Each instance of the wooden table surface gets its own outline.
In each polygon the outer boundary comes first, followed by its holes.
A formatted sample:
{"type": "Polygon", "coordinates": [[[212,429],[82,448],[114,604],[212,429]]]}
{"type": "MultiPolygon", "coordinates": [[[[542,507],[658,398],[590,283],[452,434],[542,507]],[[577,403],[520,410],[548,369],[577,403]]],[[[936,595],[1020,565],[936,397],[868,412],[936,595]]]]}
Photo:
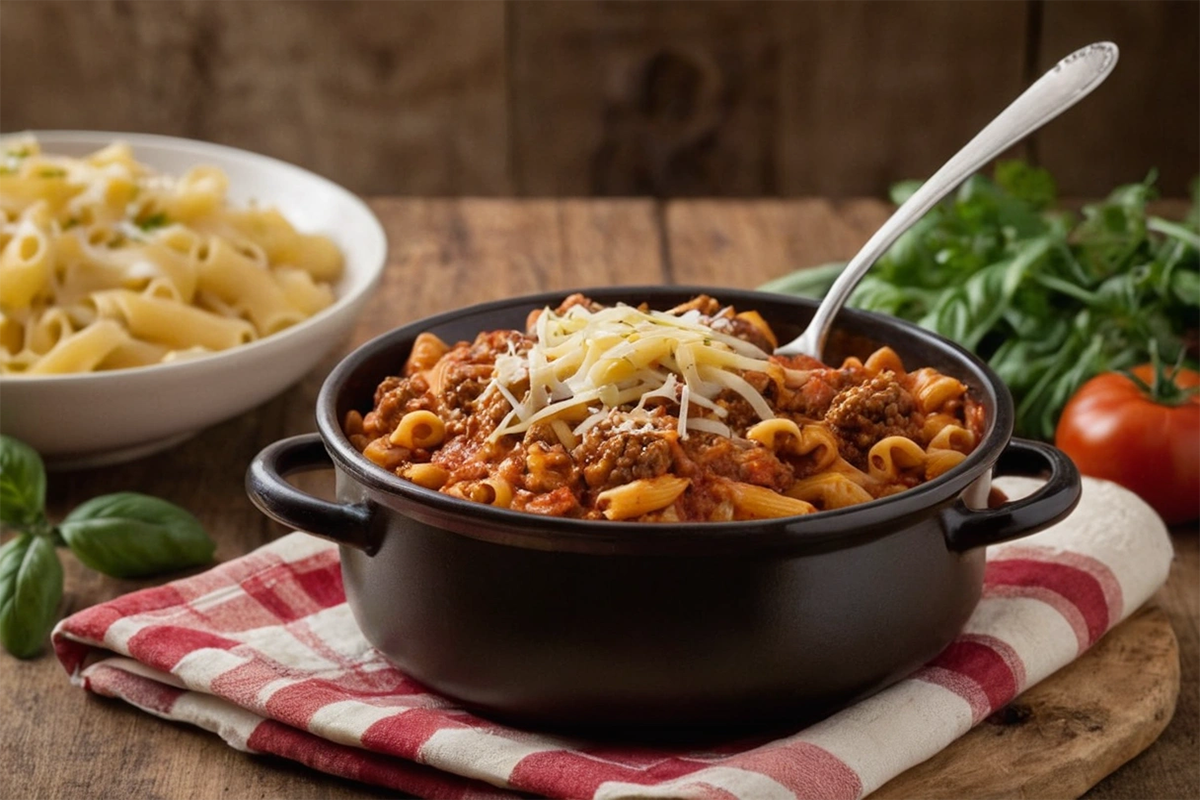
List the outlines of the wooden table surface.
{"type": "MultiPolygon", "coordinates": [[[[243,493],[243,475],[248,462],[264,446],[283,437],[316,429],[312,416],[317,392],[326,372],[354,346],[383,331],[422,316],[481,301],[537,291],[606,284],[696,284],[753,287],[788,270],[848,257],[887,216],[889,207],[872,200],[832,203],[821,200],[731,201],[413,199],[377,198],[370,202],[386,228],[390,244],[386,276],[349,341],[339,342],[318,368],[278,398],[202,433],[169,451],[116,467],[50,475],[48,500],[52,519],[93,495],[131,489],[159,495],[194,511],[217,542],[217,559],[233,559],[279,536],[285,529],[260,515],[243,493]]],[[[382,790],[326,776],[286,762],[233,751],[212,734],[152,717],[122,703],[90,696],[71,686],[52,654],[24,662],[0,653],[0,752],[5,771],[4,797],[318,798],[385,796],[382,790]]],[[[1200,796],[1198,677],[1200,654],[1198,529],[1191,525],[1171,532],[1177,555],[1168,582],[1155,599],[1168,614],[1180,644],[1182,680],[1176,716],[1156,743],[1089,791],[1087,798],[1180,798],[1200,796]]],[[[116,580],[86,570],[66,552],[64,616],[150,583],[116,580]]]]}

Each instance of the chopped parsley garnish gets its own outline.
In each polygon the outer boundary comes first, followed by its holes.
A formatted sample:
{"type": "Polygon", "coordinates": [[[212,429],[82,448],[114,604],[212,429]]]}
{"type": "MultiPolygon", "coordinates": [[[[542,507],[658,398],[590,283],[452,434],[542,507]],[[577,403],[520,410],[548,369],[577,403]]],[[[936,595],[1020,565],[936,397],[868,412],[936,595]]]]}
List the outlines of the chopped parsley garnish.
{"type": "Polygon", "coordinates": [[[55,167],[47,167],[39,170],[37,174],[41,177],[46,178],[53,178],[66,177],[67,173],[66,170],[55,167]]]}
{"type": "Polygon", "coordinates": [[[4,163],[2,168],[0,168],[0,174],[13,174],[17,173],[23,159],[24,159],[33,153],[30,148],[23,146],[23,147],[4,150],[4,163]]]}
{"type": "Polygon", "coordinates": [[[168,225],[170,222],[166,214],[162,212],[158,212],[136,222],[137,226],[144,231],[148,231],[168,225]]]}

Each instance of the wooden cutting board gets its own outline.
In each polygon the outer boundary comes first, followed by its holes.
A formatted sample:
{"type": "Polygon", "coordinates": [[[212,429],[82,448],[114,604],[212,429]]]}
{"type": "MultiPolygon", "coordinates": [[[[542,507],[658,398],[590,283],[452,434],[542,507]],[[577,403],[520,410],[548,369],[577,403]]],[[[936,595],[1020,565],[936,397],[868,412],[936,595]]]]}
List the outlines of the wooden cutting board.
{"type": "Polygon", "coordinates": [[[1076,798],[1147,747],[1158,737],[1173,716],[1180,686],[1180,666],[1177,640],[1165,613],[1153,605],[1141,609],[1109,633],[1080,658],[1032,688],[931,759],[904,772],[870,795],[871,800],[910,798],[957,800],[964,798],[1076,798]]]}

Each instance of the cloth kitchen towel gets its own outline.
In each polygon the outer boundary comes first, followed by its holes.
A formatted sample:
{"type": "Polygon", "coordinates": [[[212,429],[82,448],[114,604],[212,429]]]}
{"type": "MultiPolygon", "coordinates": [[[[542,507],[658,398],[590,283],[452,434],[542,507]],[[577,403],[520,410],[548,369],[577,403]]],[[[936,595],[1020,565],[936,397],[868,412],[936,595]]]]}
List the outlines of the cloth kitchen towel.
{"type": "MultiPolygon", "coordinates": [[[[563,798],[859,798],[937,752],[1031,685],[1068,663],[1148,599],[1165,580],[1173,553],[1167,531],[1152,509],[1116,484],[1085,479],[1082,503],[1067,520],[1042,533],[989,549],[983,598],[961,635],[936,658],[905,680],[820,722],[788,735],[696,749],[602,744],[506,727],[462,710],[394,669],[362,638],[345,603],[336,547],[302,532],[293,534],[203,574],[137,592],[77,613],[58,624],[53,636],[56,653],[74,682],[97,694],[117,697],[155,715],[212,730],[237,749],[283,756],[333,774],[433,798],[504,797],[528,793],[563,798]]],[[[1013,478],[998,481],[1011,496],[1029,491],[1037,483],[1013,478]]]]}

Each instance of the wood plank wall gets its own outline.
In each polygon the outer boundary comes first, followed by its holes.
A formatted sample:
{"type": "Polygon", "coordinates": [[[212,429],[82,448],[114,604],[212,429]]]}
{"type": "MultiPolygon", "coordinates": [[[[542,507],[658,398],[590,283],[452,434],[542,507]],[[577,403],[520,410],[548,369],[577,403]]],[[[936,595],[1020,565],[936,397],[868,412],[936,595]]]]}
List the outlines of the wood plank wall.
{"type": "Polygon", "coordinates": [[[363,194],[443,195],[880,196],[895,179],[926,176],[1034,78],[1076,47],[1098,39],[1114,39],[1122,48],[1121,62],[1108,84],[1015,151],[1052,169],[1065,195],[1095,195],[1159,168],[1163,193],[1180,196],[1200,169],[1200,3],[1195,0],[1006,0],[885,2],[881,0],[654,2],[484,0],[207,2],[203,0],[5,0],[0,16],[0,129],[73,128],[154,132],[210,140],[262,152],[311,168],[363,194]]]}

